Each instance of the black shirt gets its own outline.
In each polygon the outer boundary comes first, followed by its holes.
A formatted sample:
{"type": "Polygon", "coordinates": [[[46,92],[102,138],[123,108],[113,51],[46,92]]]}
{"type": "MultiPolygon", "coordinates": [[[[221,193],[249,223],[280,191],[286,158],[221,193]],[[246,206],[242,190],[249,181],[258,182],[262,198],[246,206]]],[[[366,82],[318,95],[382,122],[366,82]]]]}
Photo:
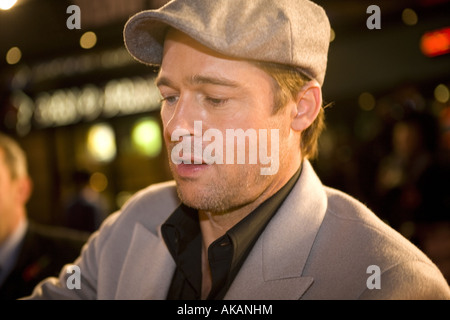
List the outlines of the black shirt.
{"type": "MultiPolygon", "coordinates": [[[[208,298],[218,300],[224,297],[241,266],[258,238],[270,220],[274,215],[294,186],[301,172],[301,167],[286,184],[277,192],[239,222],[209,246],[208,255],[212,278],[212,286],[208,298]]],[[[196,300],[201,299],[202,276],[201,257],[202,239],[197,210],[191,208],[181,204],[162,226],[162,234],[165,242],[176,264],[176,269],[167,296],[167,300],[196,300]]]]}

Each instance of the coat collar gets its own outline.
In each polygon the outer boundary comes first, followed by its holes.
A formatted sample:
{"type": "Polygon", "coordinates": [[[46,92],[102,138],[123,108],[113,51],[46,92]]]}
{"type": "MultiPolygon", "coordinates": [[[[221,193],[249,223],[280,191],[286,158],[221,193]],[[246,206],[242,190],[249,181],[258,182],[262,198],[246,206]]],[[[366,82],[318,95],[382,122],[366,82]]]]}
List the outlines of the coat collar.
{"type": "Polygon", "coordinates": [[[258,240],[249,256],[236,277],[224,299],[285,299],[299,299],[313,283],[313,277],[303,277],[302,273],[326,211],[327,203],[327,197],[320,181],[309,162],[304,160],[301,176],[291,192],[258,240]]]}

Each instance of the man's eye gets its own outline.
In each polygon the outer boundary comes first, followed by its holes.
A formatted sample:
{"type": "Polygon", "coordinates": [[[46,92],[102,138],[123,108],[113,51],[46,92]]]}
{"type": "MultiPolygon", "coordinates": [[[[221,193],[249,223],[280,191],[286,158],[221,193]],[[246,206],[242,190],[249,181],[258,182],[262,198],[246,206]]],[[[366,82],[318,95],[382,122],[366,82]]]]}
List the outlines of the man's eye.
{"type": "Polygon", "coordinates": [[[178,96],[169,96],[167,97],[163,97],[161,100],[161,102],[166,103],[170,105],[175,104],[178,100],[178,96]]]}
{"type": "Polygon", "coordinates": [[[216,106],[220,106],[224,104],[229,100],[227,99],[218,98],[206,97],[206,101],[211,105],[216,106]]]}

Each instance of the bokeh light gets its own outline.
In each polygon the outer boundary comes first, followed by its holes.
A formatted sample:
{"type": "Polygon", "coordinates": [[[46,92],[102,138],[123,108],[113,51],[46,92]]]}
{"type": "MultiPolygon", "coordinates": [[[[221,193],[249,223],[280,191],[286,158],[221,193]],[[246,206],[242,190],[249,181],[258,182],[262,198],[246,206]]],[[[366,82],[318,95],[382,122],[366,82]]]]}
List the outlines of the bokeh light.
{"type": "Polygon", "coordinates": [[[156,119],[148,117],[149,118],[144,118],[138,121],[133,128],[132,133],[132,142],[137,151],[142,154],[149,157],[155,157],[159,155],[161,151],[162,145],[162,141],[160,125],[156,119]]]}
{"type": "Polygon", "coordinates": [[[88,31],[83,34],[80,39],[80,46],[85,49],[90,49],[94,47],[96,45],[97,41],[97,37],[95,33],[91,31],[88,31]]]}
{"type": "Polygon", "coordinates": [[[373,95],[367,92],[365,92],[359,95],[358,102],[361,109],[367,111],[373,110],[375,107],[376,101],[373,95]]]}
{"type": "Polygon", "coordinates": [[[0,0],[0,9],[3,10],[8,10],[10,9],[16,4],[17,0],[0,0]]]}
{"type": "Polygon", "coordinates": [[[22,53],[20,49],[17,47],[11,47],[13,48],[9,49],[6,55],[6,60],[8,64],[12,65],[16,64],[20,61],[22,57],[22,53]]]}
{"type": "Polygon", "coordinates": [[[417,24],[418,20],[418,18],[417,13],[413,10],[409,8],[407,8],[402,11],[402,20],[405,25],[412,26],[417,24]]]}
{"type": "Polygon", "coordinates": [[[92,189],[98,192],[102,192],[103,191],[107,188],[108,184],[108,180],[106,176],[103,173],[99,172],[94,172],[91,176],[89,181],[92,189]]]}
{"type": "Polygon", "coordinates": [[[434,93],[435,98],[438,102],[445,103],[450,100],[450,94],[449,89],[446,85],[442,84],[440,84],[435,88],[434,93]]]}
{"type": "Polygon", "coordinates": [[[111,126],[104,123],[94,125],[89,129],[87,139],[87,147],[89,153],[93,159],[99,162],[110,162],[115,158],[117,150],[116,145],[114,132],[111,126]]]}
{"type": "Polygon", "coordinates": [[[330,43],[334,41],[336,37],[336,36],[335,32],[333,28],[331,28],[330,31],[330,43]]]}

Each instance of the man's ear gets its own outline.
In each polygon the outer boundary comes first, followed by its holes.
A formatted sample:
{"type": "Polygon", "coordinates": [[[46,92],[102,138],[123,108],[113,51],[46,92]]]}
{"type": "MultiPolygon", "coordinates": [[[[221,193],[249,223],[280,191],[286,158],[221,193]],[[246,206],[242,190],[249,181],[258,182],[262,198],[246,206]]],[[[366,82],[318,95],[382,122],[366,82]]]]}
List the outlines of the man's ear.
{"type": "Polygon", "coordinates": [[[33,183],[30,177],[23,177],[22,178],[18,178],[18,196],[21,203],[26,204],[28,201],[32,193],[33,187],[33,183]]]}
{"type": "Polygon", "coordinates": [[[296,100],[296,113],[292,120],[291,126],[293,130],[298,131],[302,131],[308,128],[316,118],[322,106],[322,95],[321,88],[318,82],[313,80],[306,84],[302,90],[298,94],[296,100]]]}

